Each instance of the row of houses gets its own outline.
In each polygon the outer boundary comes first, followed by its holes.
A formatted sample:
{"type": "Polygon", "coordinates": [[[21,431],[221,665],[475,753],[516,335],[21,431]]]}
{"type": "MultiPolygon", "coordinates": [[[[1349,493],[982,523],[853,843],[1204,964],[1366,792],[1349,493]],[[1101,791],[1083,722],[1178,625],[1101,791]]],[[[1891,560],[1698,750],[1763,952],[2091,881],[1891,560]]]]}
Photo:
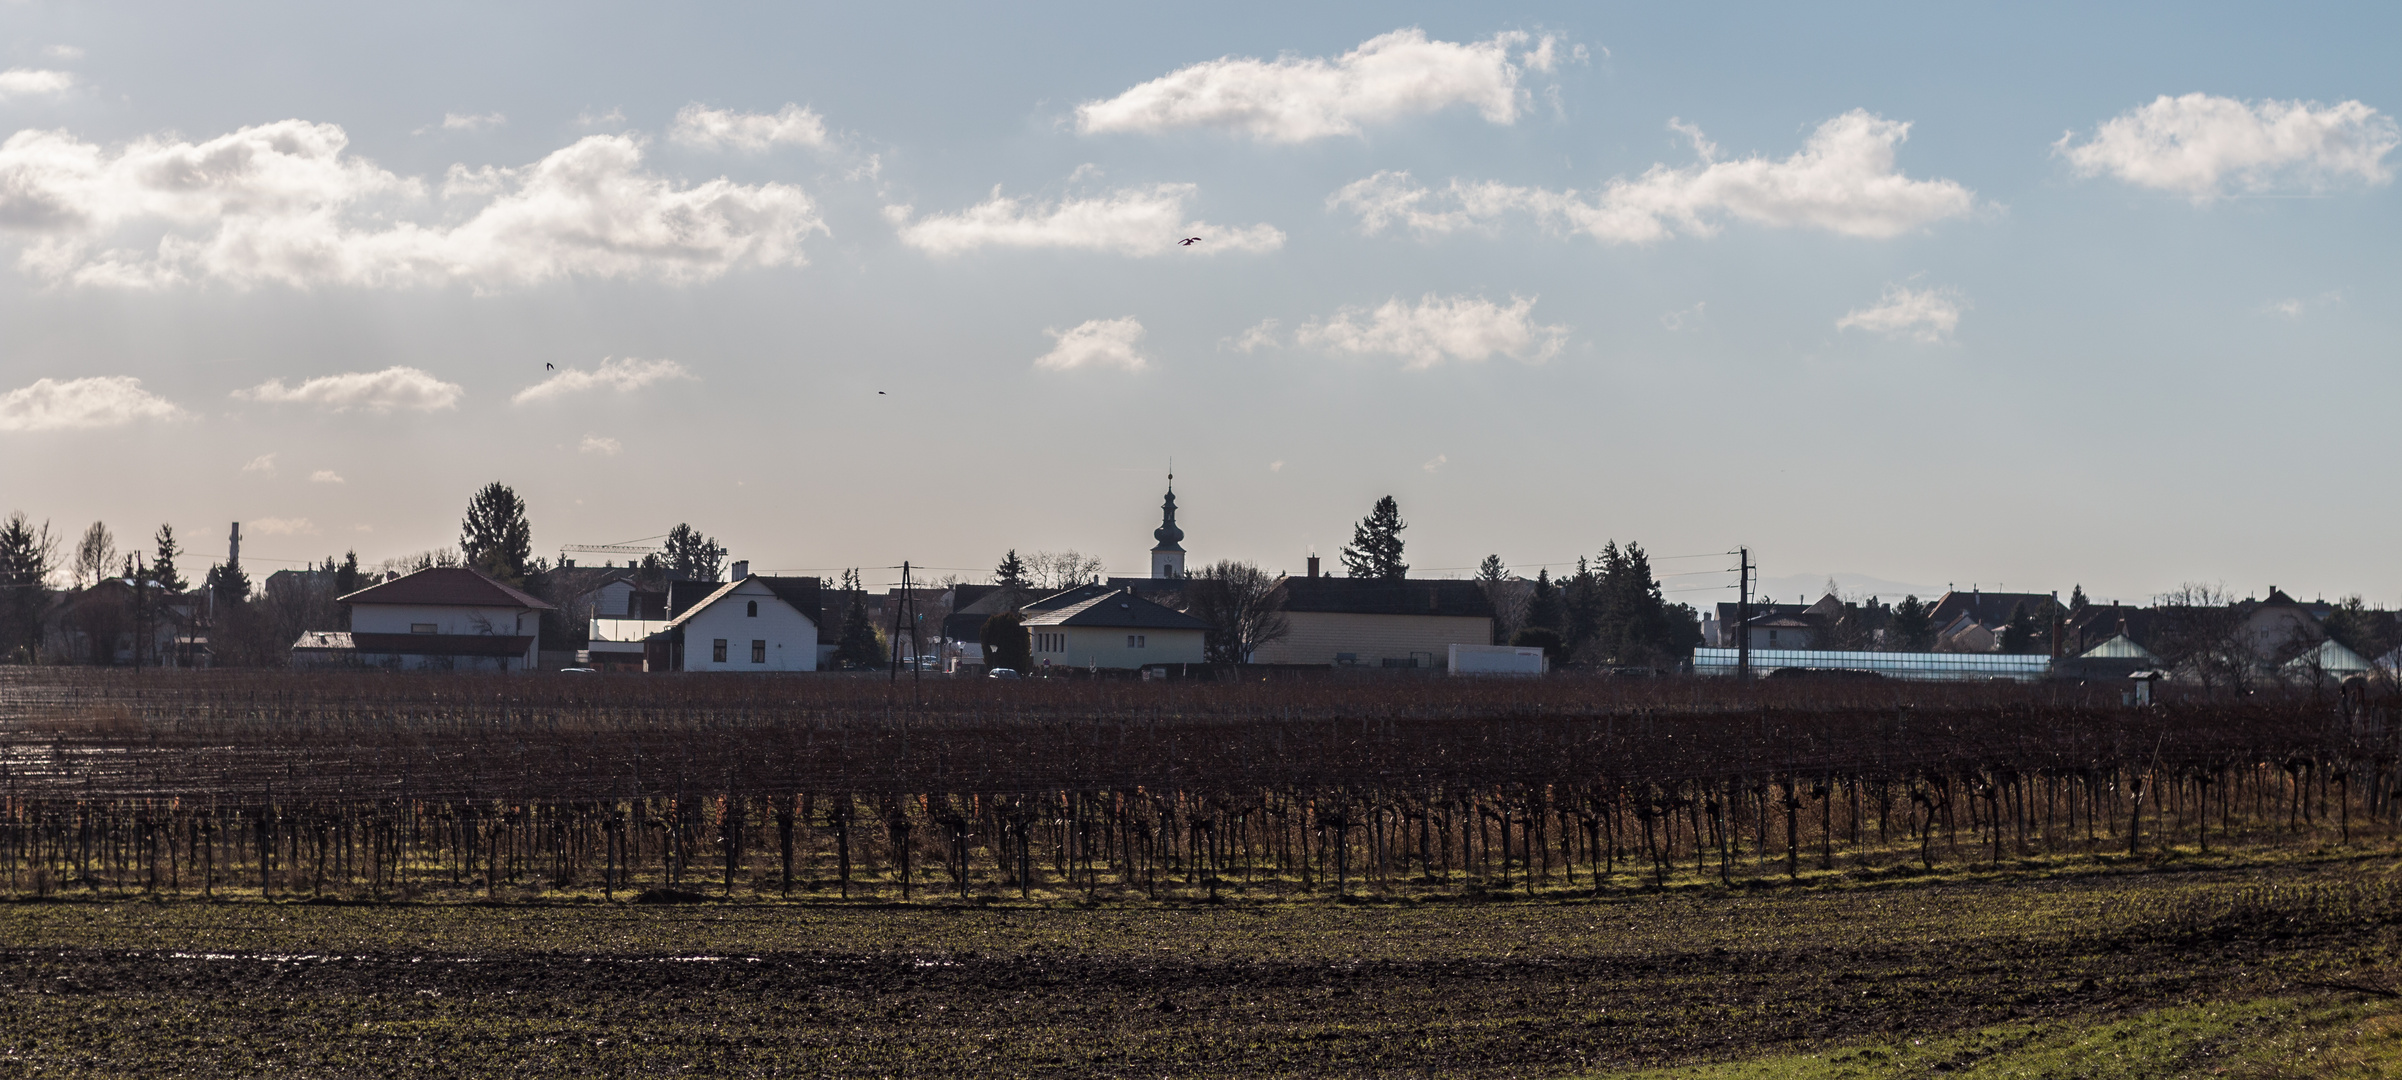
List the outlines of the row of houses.
{"type": "Polygon", "coordinates": [[[2056,594],[1948,590],[1927,607],[1920,643],[1902,644],[1892,605],[1844,601],[1831,593],[1810,604],[1720,604],[1714,618],[1705,621],[1704,649],[1695,655],[1696,670],[1715,672],[1742,663],[1770,671],[1780,665],[1861,669],[1921,678],[2059,678],[2162,677],[2197,683],[2320,682],[2379,671],[2402,671],[2402,647],[2372,657],[2339,641],[2329,627],[2338,606],[2323,601],[2301,602],[2272,585],[2265,597],[2224,604],[2136,606],[2061,603],[2056,594]],[[2011,645],[2014,626],[2025,640],[2011,645]]]}
{"type": "MultiPolygon", "coordinates": [[[[432,567],[380,582],[339,598],[348,628],[308,631],[293,644],[294,666],[516,671],[561,667],[657,672],[808,672],[832,667],[840,614],[853,597],[828,589],[818,577],[753,574],[738,560],[728,581],[644,581],[632,568],[563,566],[541,584],[551,601],[466,567],[432,567]],[[582,623],[582,644],[569,656],[541,649],[539,626],[563,611],[582,623]]],[[[1206,663],[1210,624],[1185,610],[1184,552],[1170,488],[1145,578],[1114,577],[1055,590],[968,584],[887,594],[869,613],[903,661],[956,673],[984,670],[983,631],[987,620],[1008,611],[1020,615],[1037,669],[1107,671],[1175,668],[1206,663]]],[[[1541,650],[1496,648],[1494,605],[1477,583],[1457,580],[1373,580],[1322,576],[1313,554],[1305,574],[1276,581],[1273,600],[1286,631],[1252,650],[1248,663],[1294,667],[1428,669],[1457,667],[1464,649],[1479,670],[1543,670],[1541,650]]]]}

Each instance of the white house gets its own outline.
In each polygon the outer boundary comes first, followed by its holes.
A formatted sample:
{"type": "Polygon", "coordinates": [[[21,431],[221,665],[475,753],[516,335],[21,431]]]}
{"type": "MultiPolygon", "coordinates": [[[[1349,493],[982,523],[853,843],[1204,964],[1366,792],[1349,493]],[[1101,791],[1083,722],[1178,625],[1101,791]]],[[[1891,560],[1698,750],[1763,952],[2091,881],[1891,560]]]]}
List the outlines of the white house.
{"type": "Polygon", "coordinates": [[[1069,604],[1046,608],[1041,600],[1027,607],[1024,622],[1036,666],[1126,670],[1172,664],[1204,664],[1207,622],[1140,597],[1131,588],[1111,589],[1087,586],[1069,604]]]}
{"type": "Polygon", "coordinates": [[[470,567],[432,567],[337,598],[350,612],[352,661],[369,666],[409,669],[526,671],[536,667],[541,614],[553,606],[470,567]]]}
{"type": "Polygon", "coordinates": [[[772,577],[752,575],[725,584],[673,617],[666,625],[668,670],[695,672],[783,672],[819,670],[820,579],[812,577],[772,577]]]}

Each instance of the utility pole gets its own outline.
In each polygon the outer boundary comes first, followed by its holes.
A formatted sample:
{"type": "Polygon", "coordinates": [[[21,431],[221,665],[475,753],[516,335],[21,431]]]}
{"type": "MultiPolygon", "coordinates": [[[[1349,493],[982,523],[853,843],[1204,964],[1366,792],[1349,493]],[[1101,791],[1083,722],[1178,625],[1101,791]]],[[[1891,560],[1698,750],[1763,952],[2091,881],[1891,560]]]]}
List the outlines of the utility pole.
{"type": "Polygon", "coordinates": [[[1751,568],[1748,557],[1748,547],[1739,547],[1739,593],[1736,626],[1738,657],[1738,679],[1748,679],[1750,675],[1750,652],[1748,623],[1749,609],[1748,599],[1751,568]]]}
{"type": "Polygon", "coordinates": [[[134,590],[134,622],[133,665],[137,674],[142,666],[142,653],[145,635],[144,610],[145,591],[144,584],[145,568],[138,553],[128,558],[131,565],[129,578],[134,590]]]}
{"type": "Polygon", "coordinates": [[[913,675],[913,685],[921,683],[922,677],[917,656],[918,615],[912,589],[911,565],[907,560],[898,568],[902,571],[901,596],[894,606],[893,629],[890,639],[892,654],[890,681],[896,682],[901,652],[902,629],[907,626],[910,637],[910,658],[913,675]],[[908,617],[904,621],[904,610],[908,617]]]}

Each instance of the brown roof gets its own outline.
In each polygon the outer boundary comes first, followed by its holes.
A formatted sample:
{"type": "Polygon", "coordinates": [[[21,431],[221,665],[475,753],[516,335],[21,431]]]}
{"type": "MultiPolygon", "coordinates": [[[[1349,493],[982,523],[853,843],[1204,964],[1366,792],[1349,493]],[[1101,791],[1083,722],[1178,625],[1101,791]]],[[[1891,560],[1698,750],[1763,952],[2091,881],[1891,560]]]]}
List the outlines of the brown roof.
{"type": "Polygon", "coordinates": [[[432,567],[337,598],[338,603],[447,606],[515,607],[539,611],[554,610],[552,605],[474,569],[462,567],[432,567]]]}

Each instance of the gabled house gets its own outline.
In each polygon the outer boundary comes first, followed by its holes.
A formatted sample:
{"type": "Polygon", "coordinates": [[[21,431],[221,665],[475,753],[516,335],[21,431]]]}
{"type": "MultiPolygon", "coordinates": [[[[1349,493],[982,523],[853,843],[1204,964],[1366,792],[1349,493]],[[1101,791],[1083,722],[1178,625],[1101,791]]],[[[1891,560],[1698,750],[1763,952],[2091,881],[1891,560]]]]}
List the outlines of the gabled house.
{"type": "Polygon", "coordinates": [[[2317,683],[2338,682],[2348,676],[2369,673],[2373,664],[2353,650],[2329,637],[2296,655],[2281,666],[2280,674],[2292,681],[2317,683]]]}
{"type": "Polygon", "coordinates": [[[2326,641],[2327,636],[2317,612],[2272,586],[2266,599],[2257,601],[2247,600],[2235,606],[2240,620],[2236,633],[2267,668],[2280,669],[2326,641]]]}
{"type": "MultiPolygon", "coordinates": [[[[748,575],[731,582],[717,584],[709,594],[687,604],[670,619],[661,633],[650,639],[649,669],[690,672],[793,672],[818,670],[822,617],[821,580],[815,577],[779,577],[748,575]]],[[[704,583],[674,582],[677,587],[704,583]]]]}
{"type": "Polygon", "coordinates": [[[1026,604],[1024,622],[1037,668],[1066,667],[1119,670],[1205,662],[1205,641],[1209,623],[1144,598],[1131,589],[1085,586],[1026,604]]]}
{"type": "Polygon", "coordinates": [[[350,611],[351,662],[366,666],[400,669],[528,671],[536,669],[540,619],[553,605],[479,571],[468,567],[430,567],[339,597],[336,601],[350,611]]]}
{"type": "Polygon", "coordinates": [[[1252,658],[1254,663],[1375,668],[1435,668],[1445,664],[1451,644],[1490,645],[1494,615],[1491,602],[1477,582],[1465,580],[1398,580],[1287,576],[1278,583],[1278,602],[1289,627],[1285,636],[1257,647],[1252,658]]]}

